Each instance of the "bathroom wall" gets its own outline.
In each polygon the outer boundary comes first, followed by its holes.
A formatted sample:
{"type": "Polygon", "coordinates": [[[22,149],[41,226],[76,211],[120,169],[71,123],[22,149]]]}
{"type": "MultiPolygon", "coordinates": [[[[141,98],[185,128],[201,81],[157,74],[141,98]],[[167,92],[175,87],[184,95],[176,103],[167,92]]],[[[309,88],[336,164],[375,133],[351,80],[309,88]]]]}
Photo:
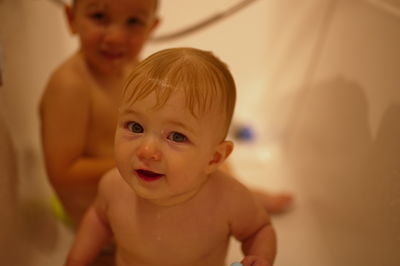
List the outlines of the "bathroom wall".
{"type": "Polygon", "coordinates": [[[308,260],[311,256],[319,260],[313,265],[398,265],[400,261],[398,250],[400,239],[400,168],[399,160],[400,148],[398,137],[400,130],[400,106],[399,73],[400,18],[393,9],[383,9],[366,1],[337,1],[333,7],[334,12],[326,32],[320,55],[308,82],[302,86],[294,96],[296,103],[293,108],[284,143],[282,147],[285,163],[290,172],[290,178],[297,185],[300,197],[300,203],[309,216],[310,227],[307,232],[314,234],[314,240],[324,252],[317,254],[305,239],[297,240],[295,235],[287,238],[293,240],[289,247],[293,250],[301,248],[301,264],[298,258],[283,258],[284,265],[310,265],[308,260]]]}
{"type": "MultiPolygon", "coordinates": [[[[236,108],[235,122],[241,124],[251,124],[258,131],[263,132],[259,137],[259,141],[279,137],[282,128],[273,112],[276,108],[277,99],[285,101],[297,84],[302,84],[313,58],[313,54],[330,1],[326,0],[304,0],[300,1],[284,0],[279,1],[257,0],[251,4],[227,18],[219,21],[203,30],[198,31],[183,37],[170,40],[166,42],[153,42],[145,49],[144,56],[162,48],[177,46],[193,46],[212,51],[227,63],[235,77],[238,89],[238,100],[236,108]],[[269,130],[264,129],[268,124],[269,130]]],[[[241,1],[214,0],[196,1],[175,0],[161,2],[162,24],[154,35],[161,36],[195,24],[205,18],[225,10],[241,1]]],[[[280,116],[286,116],[286,110],[280,109],[284,112],[280,116]]]]}
{"type": "Polygon", "coordinates": [[[38,0],[0,0],[0,66],[3,82],[0,86],[0,217],[0,264],[12,266],[47,266],[62,265],[62,261],[71,239],[70,234],[54,217],[51,211],[50,202],[51,190],[47,182],[42,163],[39,139],[39,129],[37,109],[38,101],[46,80],[50,72],[74,47],[74,43],[71,39],[65,27],[61,9],[50,1],[38,0]]]}
{"type": "MultiPolygon", "coordinates": [[[[249,185],[267,189],[271,191],[287,190],[295,193],[296,201],[290,213],[272,218],[279,234],[277,266],[397,265],[400,260],[397,250],[400,245],[400,176],[399,162],[400,108],[399,71],[400,19],[388,9],[382,9],[365,0],[258,0],[241,11],[198,32],[166,42],[153,42],[144,50],[143,57],[161,48],[176,46],[192,46],[212,50],[230,66],[238,86],[238,102],[233,125],[249,125],[256,135],[252,142],[237,142],[231,160],[240,180],[249,185]]],[[[0,168],[0,210],[1,214],[0,227],[9,229],[8,234],[0,235],[0,258],[8,258],[11,266],[47,266],[60,265],[71,239],[69,232],[53,218],[50,212],[50,189],[43,170],[38,131],[37,104],[47,78],[54,67],[76,48],[76,40],[67,32],[61,7],[48,0],[0,0],[0,43],[3,53],[2,65],[4,84],[0,86],[0,168]]],[[[168,0],[161,3],[162,24],[155,34],[159,36],[191,24],[238,2],[225,0],[190,1],[186,0],[168,0]]],[[[241,257],[237,243],[233,241],[228,261],[237,260],[241,257]]]]}

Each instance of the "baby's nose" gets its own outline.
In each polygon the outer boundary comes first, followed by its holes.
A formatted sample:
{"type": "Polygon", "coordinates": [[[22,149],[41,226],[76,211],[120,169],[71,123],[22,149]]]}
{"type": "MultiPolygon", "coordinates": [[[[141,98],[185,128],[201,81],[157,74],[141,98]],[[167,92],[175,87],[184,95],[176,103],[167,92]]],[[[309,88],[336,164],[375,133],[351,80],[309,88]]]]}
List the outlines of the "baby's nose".
{"type": "Polygon", "coordinates": [[[138,147],[137,153],[139,158],[143,160],[147,160],[158,161],[161,159],[161,151],[160,151],[158,142],[153,138],[149,137],[144,140],[142,144],[138,147]]]}

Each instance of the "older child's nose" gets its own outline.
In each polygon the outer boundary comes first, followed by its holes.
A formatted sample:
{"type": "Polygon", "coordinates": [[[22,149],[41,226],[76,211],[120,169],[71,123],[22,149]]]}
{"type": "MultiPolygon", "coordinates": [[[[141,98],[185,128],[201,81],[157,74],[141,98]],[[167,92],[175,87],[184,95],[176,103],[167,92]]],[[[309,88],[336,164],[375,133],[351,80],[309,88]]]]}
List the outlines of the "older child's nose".
{"type": "Polygon", "coordinates": [[[104,41],[107,43],[112,44],[119,44],[125,42],[126,38],[126,34],[125,30],[122,26],[116,25],[110,25],[108,28],[104,37],[104,41]]]}
{"type": "Polygon", "coordinates": [[[161,151],[160,151],[158,142],[153,138],[151,137],[147,137],[149,138],[144,139],[140,146],[138,147],[137,154],[140,160],[148,160],[159,161],[161,158],[161,151]]]}

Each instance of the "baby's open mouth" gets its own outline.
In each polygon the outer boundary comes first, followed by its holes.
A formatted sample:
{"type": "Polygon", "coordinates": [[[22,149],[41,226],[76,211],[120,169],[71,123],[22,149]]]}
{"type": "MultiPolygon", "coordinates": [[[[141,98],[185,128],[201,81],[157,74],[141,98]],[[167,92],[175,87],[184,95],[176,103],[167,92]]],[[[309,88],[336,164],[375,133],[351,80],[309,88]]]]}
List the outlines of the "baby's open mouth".
{"type": "Polygon", "coordinates": [[[135,171],[136,172],[139,178],[140,178],[146,181],[154,181],[159,179],[165,175],[161,174],[147,170],[139,169],[135,171]]]}

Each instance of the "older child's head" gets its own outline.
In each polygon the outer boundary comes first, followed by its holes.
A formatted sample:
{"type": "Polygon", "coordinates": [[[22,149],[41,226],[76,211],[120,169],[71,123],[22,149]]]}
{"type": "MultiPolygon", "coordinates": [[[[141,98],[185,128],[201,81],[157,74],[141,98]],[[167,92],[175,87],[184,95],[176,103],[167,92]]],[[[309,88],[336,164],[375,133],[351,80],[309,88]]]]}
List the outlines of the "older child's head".
{"type": "Polygon", "coordinates": [[[209,111],[214,110],[223,114],[224,120],[219,122],[222,126],[222,139],[226,137],[231,121],[233,115],[236,97],[236,87],[232,76],[226,65],[210,52],[200,50],[193,48],[171,48],[155,53],[143,61],[134,71],[130,76],[123,92],[123,100],[125,104],[133,104],[138,100],[142,99],[153,92],[157,95],[158,102],[155,108],[162,107],[167,101],[171,95],[179,91],[184,92],[187,109],[193,116],[198,117],[209,111]]]}
{"type": "Polygon", "coordinates": [[[138,195],[157,204],[166,205],[176,204],[184,201],[196,194],[211,175],[232,151],[232,142],[224,140],[232,117],[235,101],[235,87],[233,79],[226,66],[211,53],[191,48],[176,48],[161,51],[147,58],[137,66],[129,78],[124,89],[115,139],[115,157],[117,166],[123,178],[138,195]]]}
{"type": "Polygon", "coordinates": [[[158,25],[157,10],[158,0],[75,0],[72,7],[66,5],[66,12],[71,32],[79,36],[80,44],[80,51],[88,64],[92,69],[103,74],[121,71],[127,64],[139,61],[138,58],[143,46],[150,36],[155,27],[158,25]]]}

